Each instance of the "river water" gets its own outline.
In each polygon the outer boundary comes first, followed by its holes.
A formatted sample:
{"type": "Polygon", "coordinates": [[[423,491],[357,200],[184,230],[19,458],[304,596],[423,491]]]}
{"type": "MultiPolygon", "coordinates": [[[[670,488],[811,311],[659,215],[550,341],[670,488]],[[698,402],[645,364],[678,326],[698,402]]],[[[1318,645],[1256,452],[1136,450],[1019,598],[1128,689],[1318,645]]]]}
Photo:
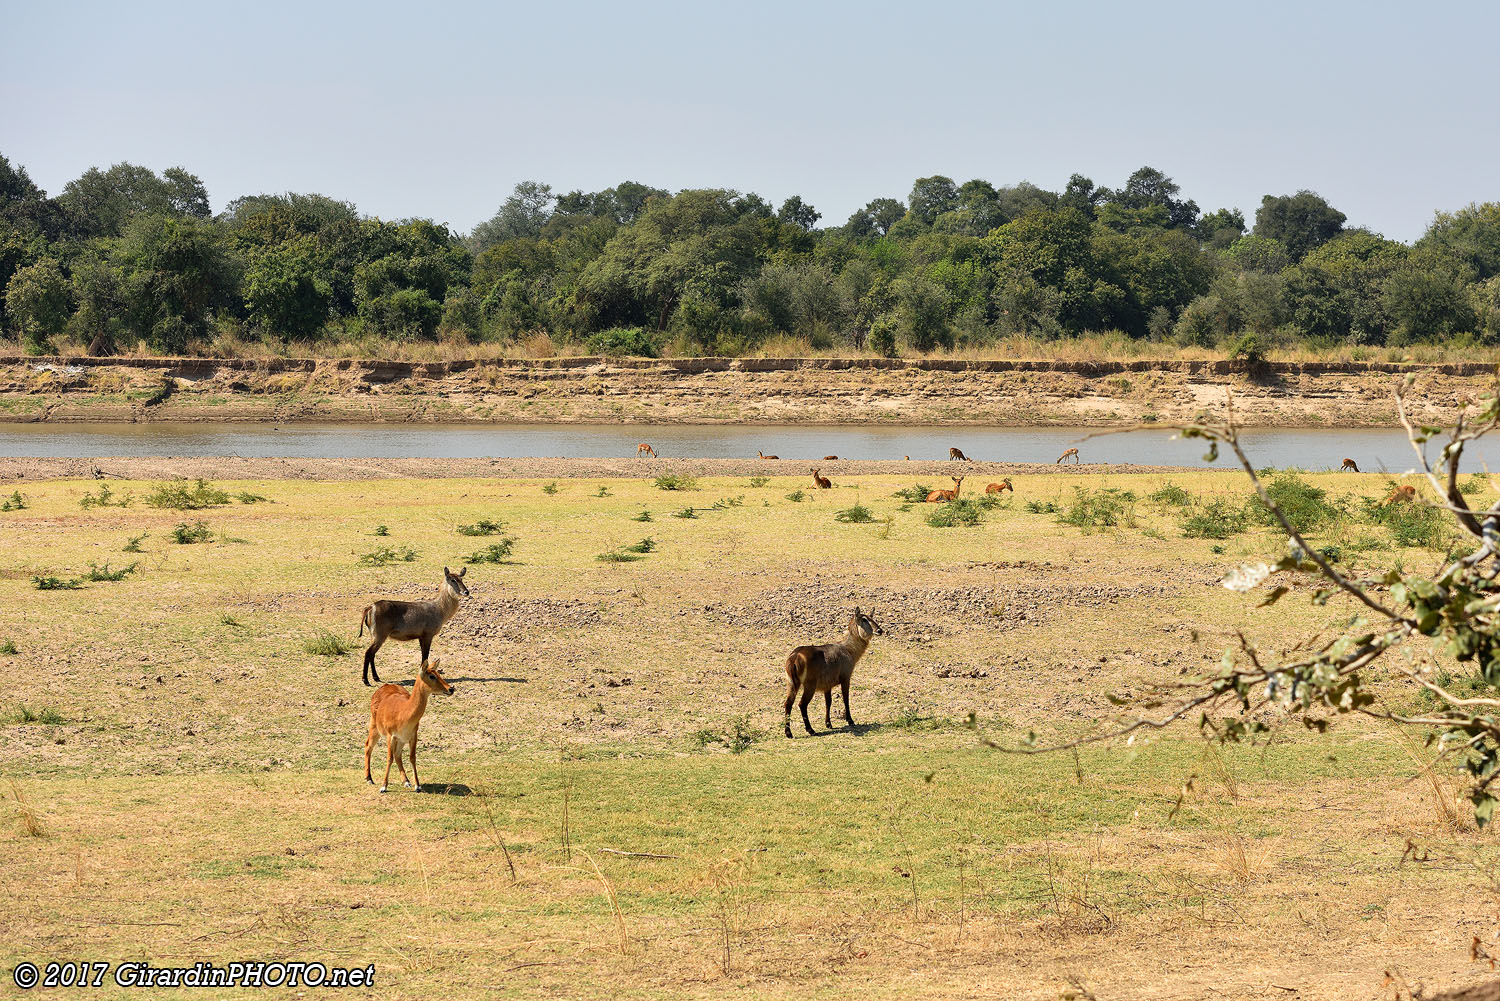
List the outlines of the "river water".
{"type": "MultiPolygon", "coordinates": [[[[818,459],[831,454],[846,459],[941,459],[953,445],[978,461],[1053,462],[1066,448],[1077,447],[1084,461],[1203,467],[1204,442],[1174,440],[1171,429],[1130,432],[1082,440],[1096,429],[1072,428],[702,425],[419,425],[174,423],[0,424],[0,455],[11,457],[198,456],[373,458],[563,457],[582,458],[633,456],[638,442],[649,441],[663,457],[712,458],[754,457],[758,449],[788,459],[818,459]]],[[[1402,431],[1378,429],[1256,429],[1243,432],[1242,440],[1255,464],[1316,470],[1338,467],[1344,457],[1354,458],[1363,470],[1401,472],[1414,466],[1414,455],[1402,431]]],[[[1499,438],[1470,449],[1465,468],[1500,468],[1499,438]]]]}

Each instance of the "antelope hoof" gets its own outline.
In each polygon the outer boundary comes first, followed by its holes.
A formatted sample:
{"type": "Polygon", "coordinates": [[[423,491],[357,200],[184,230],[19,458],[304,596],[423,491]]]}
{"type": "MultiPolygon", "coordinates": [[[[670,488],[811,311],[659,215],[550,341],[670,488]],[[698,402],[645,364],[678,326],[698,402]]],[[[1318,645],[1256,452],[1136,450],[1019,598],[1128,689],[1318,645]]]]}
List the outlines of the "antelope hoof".
{"type": "Polygon", "coordinates": [[[794,738],[792,732],[790,725],[785,726],[785,734],[786,738],[790,739],[794,738]]]}
{"type": "Polygon", "coordinates": [[[367,774],[366,779],[367,777],[367,783],[373,785],[373,778],[367,774]]]}
{"type": "Polygon", "coordinates": [[[422,789],[420,785],[415,785],[413,789],[415,793],[421,793],[422,789]]]}
{"type": "Polygon", "coordinates": [[[411,783],[407,780],[403,780],[403,787],[407,788],[411,788],[411,783]]]}
{"type": "Polygon", "coordinates": [[[379,793],[384,794],[387,792],[387,788],[384,784],[378,789],[379,793]]]}

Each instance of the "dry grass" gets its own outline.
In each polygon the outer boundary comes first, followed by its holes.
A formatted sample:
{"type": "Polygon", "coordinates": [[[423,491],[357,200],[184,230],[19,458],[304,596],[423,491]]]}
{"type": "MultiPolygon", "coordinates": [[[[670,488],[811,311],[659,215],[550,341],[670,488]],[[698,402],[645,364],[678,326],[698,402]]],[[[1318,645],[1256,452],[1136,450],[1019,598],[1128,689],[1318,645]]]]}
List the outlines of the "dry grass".
{"type": "MultiPolygon", "coordinates": [[[[1320,998],[1373,996],[1386,967],[1431,984],[1461,979],[1474,921],[1489,920],[1475,883],[1497,860],[1490,835],[1431,822],[1430,759],[1417,759],[1387,728],[1351,723],[1319,741],[1291,720],[1267,747],[1206,748],[1192,728],[1131,746],[1036,758],[986,751],[962,725],[972,711],[994,737],[1078,732],[1114,712],[1104,695],[1211,670],[1235,628],[1266,642],[1326,626],[1350,610],[1288,598],[1266,611],[1216,586],[1227,564],[1279,549],[1276,538],[1251,531],[1220,544],[1180,537],[1174,510],[1142,501],[1136,526],[1087,535],[1023,504],[1107,485],[1149,496],[1158,478],[1055,473],[1014,477],[1019,501],[966,530],[931,529],[890,495],[911,477],[853,476],[877,523],[838,524],[834,497],[784,498],[802,478],[703,478],[704,498],[745,495],[744,503],[694,520],[658,518],[648,559],[610,566],[593,558],[641,537],[634,515],[663,496],[648,480],[572,481],[549,497],[536,479],[237,483],[278,503],[216,509],[214,527],[248,544],[179,547],[163,538],[177,515],[144,507],[80,509],[89,481],[29,483],[27,510],[0,515],[0,601],[25,613],[5,623],[27,702],[55,708],[55,723],[7,724],[0,763],[21,812],[0,926],[27,930],[0,940],[0,966],[37,953],[233,959],[245,955],[375,964],[390,997],[1058,997],[1074,975],[1100,997],[1197,997],[1203,983],[1249,998],[1274,978],[1320,998]],[[432,703],[421,729],[423,793],[374,794],[360,773],[369,691],[358,683],[361,649],[326,657],[302,650],[318,629],[350,637],[371,597],[425,597],[474,544],[452,528],[503,517],[519,562],[470,569],[472,596],[433,647],[458,694],[432,703]],[[855,730],[781,739],[782,661],[792,644],[834,638],[853,604],[876,604],[884,629],[854,678],[855,730]],[[28,580],[43,567],[70,574],[144,532],[142,571],[114,585],[40,595],[28,580]],[[421,554],[418,562],[359,568],[375,523],[421,554]],[[735,733],[738,745],[693,739],[697,732],[735,733]],[[1429,861],[1403,857],[1410,839],[1429,861]]],[[[1194,497],[1244,492],[1232,473],[1173,474],[1194,497]]],[[[378,655],[383,678],[409,680],[418,652],[392,641],[378,655]]],[[[1319,485],[1373,492],[1376,479],[1324,476],[1319,485]]]]}

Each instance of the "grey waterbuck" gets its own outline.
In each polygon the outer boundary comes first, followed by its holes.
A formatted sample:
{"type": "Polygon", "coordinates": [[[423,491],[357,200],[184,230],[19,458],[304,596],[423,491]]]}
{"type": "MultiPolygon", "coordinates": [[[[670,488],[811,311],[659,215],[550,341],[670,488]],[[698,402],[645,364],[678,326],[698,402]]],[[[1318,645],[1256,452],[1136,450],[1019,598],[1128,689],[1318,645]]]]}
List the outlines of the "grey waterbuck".
{"type": "Polygon", "coordinates": [[[376,683],[380,682],[374,663],[375,655],[387,639],[402,641],[419,640],[422,664],[426,664],[433,639],[459,608],[460,598],[469,596],[470,592],[463,580],[468,567],[455,574],[443,567],[444,579],[439,588],[437,599],[432,601],[378,600],[363,609],[359,636],[368,628],[373,632],[373,641],[365,652],[363,680],[367,687],[373,678],[376,683]]]}
{"type": "Polygon", "coordinates": [[[808,715],[808,705],[819,691],[825,696],[825,726],[831,729],[832,688],[837,684],[841,690],[846,721],[853,726],[849,702],[850,684],[854,668],[865,652],[872,636],[883,634],[883,630],[873,617],[873,612],[866,614],[856,607],[848,622],[846,637],[833,644],[799,646],[792,651],[786,662],[785,669],[788,679],[788,691],[785,702],[785,736],[791,737],[791,709],[800,687],[800,710],[808,735],[814,734],[808,715]]]}

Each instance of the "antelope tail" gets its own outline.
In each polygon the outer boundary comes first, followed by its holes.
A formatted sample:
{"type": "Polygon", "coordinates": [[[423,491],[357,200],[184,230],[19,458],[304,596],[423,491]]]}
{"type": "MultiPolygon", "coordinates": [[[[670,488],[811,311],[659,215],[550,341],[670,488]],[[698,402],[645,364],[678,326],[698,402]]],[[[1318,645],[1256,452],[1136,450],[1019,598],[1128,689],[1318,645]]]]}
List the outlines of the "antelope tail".
{"type": "Polygon", "coordinates": [[[373,605],[368,605],[362,612],[358,637],[362,637],[364,631],[367,626],[373,633],[374,625],[372,619],[372,615],[373,605]]]}

